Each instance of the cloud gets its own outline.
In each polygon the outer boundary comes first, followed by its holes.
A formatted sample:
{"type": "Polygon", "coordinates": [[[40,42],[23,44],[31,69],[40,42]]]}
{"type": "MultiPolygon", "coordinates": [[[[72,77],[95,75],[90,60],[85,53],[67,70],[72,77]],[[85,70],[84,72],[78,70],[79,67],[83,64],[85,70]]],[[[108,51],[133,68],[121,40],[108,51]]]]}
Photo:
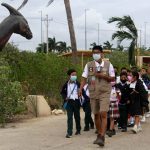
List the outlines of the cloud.
{"type": "MultiPolygon", "coordinates": [[[[98,41],[98,22],[99,24],[99,30],[100,30],[99,34],[100,42],[101,44],[107,40],[113,42],[115,45],[116,41],[111,41],[111,36],[115,29],[116,31],[115,24],[107,24],[107,22],[110,17],[117,16],[121,17],[124,15],[129,15],[133,18],[136,25],[138,29],[141,29],[142,33],[142,38],[141,43],[144,44],[144,22],[148,22],[147,25],[147,35],[146,33],[147,41],[147,46],[150,46],[150,36],[149,32],[150,26],[149,19],[150,21],[149,13],[150,5],[149,0],[143,0],[145,1],[137,0],[131,0],[133,1],[125,0],[70,0],[75,29],[76,38],[77,40],[77,44],[79,49],[84,49],[85,45],[85,9],[88,9],[87,13],[87,34],[88,48],[90,47],[90,43],[98,41]]],[[[24,49],[35,50],[35,49],[41,41],[41,16],[40,11],[42,11],[43,16],[43,20],[44,20],[47,13],[50,19],[53,18],[53,21],[49,21],[49,37],[55,36],[57,41],[66,41],[70,46],[70,38],[67,21],[65,9],[64,2],[63,0],[55,0],[48,8],[46,6],[49,0],[28,0],[28,3],[19,11],[24,15],[28,22],[33,33],[33,38],[29,41],[19,35],[15,35],[15,34],[11,37],[10,42],[12,41],[20,47],[18,48],[24,49]]],[[[0,1],[8,3],[16,8],[19,7],[23,0],[2,0],[0,1]]],[[[3,7],[0,6],[0,22],[8,15],[8,11],[3,7]]],[[[43,21],[43,29],[42,30],[43,41],[46,41],[45,34],[46,36],[46,23],[47,22],[43,21]]]]}

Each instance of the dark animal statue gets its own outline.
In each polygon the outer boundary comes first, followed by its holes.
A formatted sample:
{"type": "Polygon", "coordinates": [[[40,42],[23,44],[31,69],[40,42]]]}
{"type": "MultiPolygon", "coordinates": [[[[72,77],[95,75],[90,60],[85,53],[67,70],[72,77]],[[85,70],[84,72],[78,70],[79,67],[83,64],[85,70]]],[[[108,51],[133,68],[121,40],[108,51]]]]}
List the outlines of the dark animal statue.
{"type": "Polygon", "coordinates": [[[27,39],[31,39],[32,37],[32,33],[30,29],[27,21],[24,17],[20,12],[9,5],[5,3],[0,4],[5,7],[9,10],[10,14],[7,18],[4,19],[0,25],[0,50],[1,52],[5,45],[6,44],[13,33],[19,34],[27,39]]]}

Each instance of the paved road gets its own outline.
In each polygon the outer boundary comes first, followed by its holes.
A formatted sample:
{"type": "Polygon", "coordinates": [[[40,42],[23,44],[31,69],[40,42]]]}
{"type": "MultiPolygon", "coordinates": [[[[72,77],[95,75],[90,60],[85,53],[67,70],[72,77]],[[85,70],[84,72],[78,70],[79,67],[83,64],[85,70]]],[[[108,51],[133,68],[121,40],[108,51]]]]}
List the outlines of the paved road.
{"type": "MultiPolygon", "coordinates": [[[[0,129],[0,150],[95,150],[99,149],[112,150],[150,150],[150,117],[149,120],[148,118],[146,123],[142,124],[143,130],[143,131],[138,134],[132,134],[132,133],[129,128],[128,133],[122,133],[118,130],[116,135],[112,138],[106,137],[106,144],[104,148],[100,148],[99,146],[92,144],[96,137],[95,133],[94,135],[94,130],[90,130],[89,132],[82,132],[81,135],[73,135],[73,137],[69,139],[65,139],[66,129],[66,115],[61,115],[59,116],[52,116],[44,118],[32,119],[22,122],[23,123],[12,124],[8,127],[4,129],[0,129]]],[[[83,112],[82,114],[82,121],[83,119],[83,112]]],[[[82,123],[82,128],[83,126],[83,121],[82,123]]]]}

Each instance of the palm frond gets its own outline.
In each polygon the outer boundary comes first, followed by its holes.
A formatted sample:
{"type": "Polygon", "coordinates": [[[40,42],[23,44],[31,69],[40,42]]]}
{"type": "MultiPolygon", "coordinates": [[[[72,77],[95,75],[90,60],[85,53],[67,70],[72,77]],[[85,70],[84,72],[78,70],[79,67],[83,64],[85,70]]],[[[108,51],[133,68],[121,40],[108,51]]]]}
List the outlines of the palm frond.
{"type": "Polygon", "coordinates": [[[22,4],[21,5],[17,10],[19,10],[23,7],[25,6],[28,1],[29,0],[24,0],[22,4]]]}
{"type": "Polygon", "coordinates": [[[122,18],[118,17],[113,17],[109,19],[108,22],[108,23],[117,22],[121,22],[122,20],[122,18]]]}
{"type": "Polygon", "coordinates": [[[113,41],[116,37],[118,40],[120,44],[123,40],[127,39],[128,40],[132,40],[133,38],[131,34],[125,31],[115,31],[117,32],[113,34],[112,37],[113,41]]]}
{"type": "Polygon", "coordinates": [[[118,22],[117,26],[119,27],[117,28],[127,28],[132,34],[136,39],[138,35],[137,33],[137,29],[131,17],[129,16],[123,16],[122,21],[118,22]]]}
{"type": "Polygon", "coordinates": [[[51,4],[54,0],[50,0],[47,4],[47,7],[51,4]]]}

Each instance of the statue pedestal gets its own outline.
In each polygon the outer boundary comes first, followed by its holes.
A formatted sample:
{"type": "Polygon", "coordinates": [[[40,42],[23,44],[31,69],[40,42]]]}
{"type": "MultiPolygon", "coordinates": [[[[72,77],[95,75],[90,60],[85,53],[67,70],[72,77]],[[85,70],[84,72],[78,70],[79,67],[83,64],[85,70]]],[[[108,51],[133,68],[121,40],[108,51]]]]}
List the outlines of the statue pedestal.
{"type": "Polygon", "coordinates": [[[28,95],[26,99],[27,106],[28,112],[33,114],[34,116],[39,117],[51,115],[51,109],[48,104],[44,97],[45,96],[39,95],[28,95]]]}

